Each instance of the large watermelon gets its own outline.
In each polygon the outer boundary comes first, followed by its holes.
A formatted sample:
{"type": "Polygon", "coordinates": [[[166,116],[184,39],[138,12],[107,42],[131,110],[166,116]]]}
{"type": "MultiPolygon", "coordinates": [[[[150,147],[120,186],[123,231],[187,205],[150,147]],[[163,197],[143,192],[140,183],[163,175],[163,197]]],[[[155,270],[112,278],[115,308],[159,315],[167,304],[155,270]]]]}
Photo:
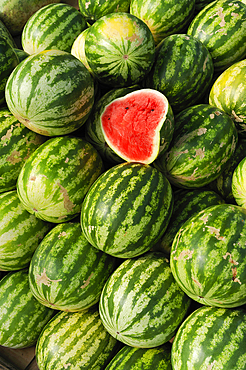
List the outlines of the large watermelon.
{"type": "Polygon", "coordinates": [[[93,73],[100,82],[111,87],[121,87],[130,86],[143,80],[153,65],[155,53],[155,45],[153,37],[147,25],[140,19],[128,13],[122,12],[117,13],[111,13],[100,18],[90,27],[85,39],[85,55],[88,63],[93,73]]]}
{"type": "Polygon", "coordinates": [[[6,85],[5,92],[6,101],[9,109],[15,116],[16,118],[30,129],[46,136],[54,136],[67,134],[74,131],[84,124],[92,108],[94,101],[94,83],[90,73],[84,65],[75,57],[69,53],[59,50],[46,50],[32,55],[31,55],[21,62],[14,70],[9,77],[6,85]]]}
{"type": "Polygon", "coordinates": [[[41,242],[32,257],[29,269],[29,282],[32,293],[38,301],[48,307],[58,310],[74,312],[90,307],[99,301],[100,294],[105,282],[113,271],[115,266],[115,259],[103,252],[91,246],[83,234],[79,222],[67,222],[55,226],[46,236],[41,242]]]}
{"type": "Polygon", "coordinates": [[[174,34],[167,37],[158,45],[154,65],[147,77],[145,84],[149,87],[157,90],[163,93],[167,98],[173,109],[176,113],[181,111],[189,106],[197,104],[205,94],[209,87],[212,80],[214,70],[212,58],[206,46],[200,41],[194,37],[184,34],[174,34]]]}
{"type": "Polygon", "coordinates": [[[179,187],[186,188],[199,188],[207,185],[218,177],[227,166],[235,151],[238,140],[238,136],[236,128],[232,119],[225,113],[221,110],[208,104],[199,104],[185,109],[175,116],[175,123],[174,138],[167,152],[162,156],[157,158],[154,163],[157,168],[165,173],[171,183],[179,187]]]}
{"type": "Polygon", "coordinates": [[[172,139],[174,130],[174,117],[172,109],[165,95],[158,91],[153,89],[140,89],[129,93],[122,97],[115,99],[105,107],[100,117],[102,132],[109,147],[120,157],[128,162],[137,162],[146,164],[150,164],[159,156],[166,152],[172,139]]]}
{"type": "Polygon", "coordinates": [[[7,191],[0,194],[0,270],[8,271],[19,270],[28,267],[33,254],[43,237],[49,232],[53,225],[35,217],[35,215],[29,213],[23,206],[19,198],[16,190],[11,191],[7,191]]]}
{"type": "Polygon", "coordinates": [[[29,54],[35,53],[50,49],[57,49],[70,52],[74,40],[86,27],[86,21],[80,12],[70,5],[61,3],[55,4],[51,3],[41,8],[32,15],[28,20],[25,25],[21,35],[21,42],[23,50],[29,54]]]}
{"type": "Polygon", "coordinates": [[[95,247],[111,255],[121,258],[130,258],[142,254],[150,249],[163,234],[168,224],[172,211],[173,201],[171,185],[164,175],[159,171],[151,166],[138,163],[125,162],[117,165],[104,172],[94,183],[89,190],[83,202],[81,210],[81,226],[84,233],[89,242],[95,247]]]}
{"type": "Polygon", "coordinates": [[[175,34],[180,32],[184,32],[192,19],[194,13],[195,7],[195,0],[178,0],[180,1],[172,0],[132,0],[130,4],[130,13],[143,20],[147,25],[150,29],[154,37],[156,45],[170,34],[175,34]]]}
{"type": "Polygon", "coordinates": [[[105,370],[135,370],[139,369],[144,370],[172,370],[171,361],[171,344],[168,342],[160,346],[153,348],[142,348],[132,347],[125,345],[114,357],[107,366],[105,370]]]}
{"type": "Polygon", "coordinates": [[[238,307],[246,303],[246,267],[245,263],[246,259],[246,210],[239,206],[227,204],[221,204],[208,207],[189,218],[181,227],[177,233],[172,244],[170,256],[170,266],[175,279],[188,296],[196,301],[206,305],[228,308],[238,307]]]}
{"type": "Polygon", "coordinates": [[[39,370],[57,370],[73,368],[73,369],[94,370],[99,370],[104,369],[119,349],[119,342],[108,333],[104,327],[100,319],[97,307],[93,306],[80,312],[69,313],[63,312],[58,312],[47,324],[42,331],[39,337],[36,348],[36,357],[39,370]]]}
{"type": "Polygon", "coordinates": [[[181,325],[178,330],[173,342],[171,353],[172,366],[173,370],[245,370],[246,366],[245,346],[246,334],[246,311],[242,309],[226,309],[211,307],[201,307],[193,312],[181,325]]]}
{"type": "Polygon", "coordinates": [[[187,33],[201,41],[208,49],[211,54],[213,61],[215,70],[220,71],[224,70],[234,63],[242,59],[246,56],[246,6],[241,0],[217,0],[219,1],[214,1],[205,6],[194,18],[188,28],[187,33]]]}
{"type": "Polygon", "coordinates": [[[81,138],[67,135],[51,138],[41,145],[36,150],[25,162],[19,174],[17,182],[17,191],[20,199],[24,207],[31,213],[43,220],[55,223],[61,223],[73,219],[80,213],[81,207],[84,197],[92,184],[103,171],[103,165],[102,160],[95,148],[92,145],[81,138]]]}
{"type": "Polygon", "coordinates": [[[150,252],[137,258],[126,259],[111,275],[104,286],[100,299],[99,311],[102,322],[111,335],[120,341],[130,346],[144,348],[151,348],[159,346],[169,341],[173,336],[177,328],[183,320],[186,314],[190,304],[190,300],[174,279],[168,261],[162,253],[158,252],[150,252]]]}
{"type": "Polygon", "coordinates": [[[33,296],[30,289],[28,279],[28,270],[19,270],[21,271],[10,272],[1,279],[0,284],[0,345],[11,348],[23,348],[33,346],[36,342],[43,328],[54,314],[54,310],[46,307],[37,301],[33,296]]]}
{"type": "Polygon", "coordinates": [[[211,88],[209,95],[209,103],[214,106],[222,110],[232,117],[235,123],[238,130],[241,135],[245,136],[246,132],[246,110],[244,101],[246,97],[246,84],[244,83],[246,76],[246,59],[245,59],[235,63],[218,76],[211,88]]]}

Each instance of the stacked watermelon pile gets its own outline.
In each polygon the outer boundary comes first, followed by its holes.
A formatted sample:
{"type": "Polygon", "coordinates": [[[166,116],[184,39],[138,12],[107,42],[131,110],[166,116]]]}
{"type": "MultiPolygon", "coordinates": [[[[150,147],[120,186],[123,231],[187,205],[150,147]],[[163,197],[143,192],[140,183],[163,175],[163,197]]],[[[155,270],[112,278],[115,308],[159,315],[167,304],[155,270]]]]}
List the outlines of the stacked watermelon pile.
{"type": "Polygon", "coordinates": [[[40,370],[82,369],[95,370],[163,369],[186,370],[246,370],[246,264],[246,83],[246,2],[242,0],[199,1],[195,0],[125,0],[33,1],[32,6],[23,0],[13,0],[0,3],[0,128],[1,132],[0,161],[0,345],[11,348],[35,346],[37,363],[40,370]],[[16,9],[21,13],[26,6],[30,10],[21,17],[16,17],[16,9]]]}

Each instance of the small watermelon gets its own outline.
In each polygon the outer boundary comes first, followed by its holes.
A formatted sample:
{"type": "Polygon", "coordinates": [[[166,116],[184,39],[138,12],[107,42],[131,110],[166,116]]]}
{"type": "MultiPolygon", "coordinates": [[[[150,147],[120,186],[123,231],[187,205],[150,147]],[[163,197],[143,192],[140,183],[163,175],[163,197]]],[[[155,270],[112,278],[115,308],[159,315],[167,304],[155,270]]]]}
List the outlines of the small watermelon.
{"type": "Polygon", "coordinates": [[[122,97],[116,99],[106,106],[100,118],[102,130],[106,142],[116,154],[128,162],[137,162],[147,164],[152,163],[158,155],[166,151],[172,139],[174,128],[174,119],[172,109],[166,97],[159,91],[152,89],[141,89],[132,92],[122,97]]]}

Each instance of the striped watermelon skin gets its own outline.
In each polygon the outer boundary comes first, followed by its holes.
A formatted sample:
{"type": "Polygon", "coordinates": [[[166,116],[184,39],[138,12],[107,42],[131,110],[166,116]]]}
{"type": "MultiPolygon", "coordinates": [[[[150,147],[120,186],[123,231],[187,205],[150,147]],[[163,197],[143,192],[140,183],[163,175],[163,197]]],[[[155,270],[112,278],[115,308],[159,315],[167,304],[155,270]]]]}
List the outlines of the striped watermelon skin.
{"type": "Polygon", "coordinates": [[[245,157],[246,149],[246,141],[244,137],[239,137],[239,141],[234,154],[230,162],[226,168],[219,177],[209,184],[209,188],[214,191],[221,195],[226,202],[232,204],[236,204],[232,189],[232,182],[233,174],[236,168],[243,159],[245,157]]]}
{"type": "Polygon", "coordinates": [[[36,357],[38,366],[40,370],[57,370],[69,368],[88,370],[99,370],[104,369],[119,349],[119,343],[106,331],[101,322],[97,306],[94,306],[80,312],[71,313],[59,312],[49,321],[40,334],[36,347],[36,357]]]}
{"type": "Polygon", "coordinates": [[[1,37],[5,38],[12,47],[15,48],[17,47],[16,43],[13,37],[9,31],[8,29],[3,22],[3,21],[0,20],[0,37],[1,37]]]}
{"type": "Polygon", "coordinates": [[[157,370],[172,370],[171,361],[171,345],[167,342],[161,346],[153,348],[140,348],[125,346],[117,353],[104,370],[135,370],[133,369],[150,370],[154,369],[157,370]]]}
{"type": "Polygon", "coordinates": [[[245,344],[246,332],[246,311],[242,309],[227,309],[211,307],[201,307],[192,313],[180,326],[173,342],[171,355],[173,370],[206,370],[210,369],[215,370],[244,370],[246,367],[245,344]]]}
{"type": "Polygon", "coordinates": [[[150,252],[137,258],[126,259],[111,275],[104,286],[100,299],[99,306],[99,311],[102,322],[105,327],[111,335],[121,342],[129,346],[141,348],[153,348],[161,345],[169,341],[173,336],[177,328],[183,320],[190,305],[190,300],[175,281],[170,268],[169,262],[161,252],[150,252]]]}
{"type": "Polygon", "coordinates": [[[23,270],[10,272],[1,279],[0,284],[0,345],[10,348],[24,348],[32,346],[35,344],[43,328],[54,314],[54,310],[48,308],[38,302],[33,296],[29,288],[28,275],[27,269],[23,270]]]}
{"type": "Polygon", "coordinates": [[[92,145],[81,138],[67,135],[51,138],[41,145],[36,150],[28,159],[23,166],[19,174],[17,182],[17,189],[18,195],[23,205],[27,211],[39,218],[49,222],[60,223],[68,221],[79,215],[84,197],[93,183],[103,171],[103,163],[101,158],[96,150],[92,145]]]}
{"type": "Polygon", "coordinates": [[[203,8],[193,19],[188,28],[187,33],[201,41],[208,49],[211,54],[216,72],[217,71],[222,71],[229,67],[229,66],[242,59],[246,56],[246,6],[242,1],[220,0],[219,1],[210,3],[203,8]]]}
{"type": "Polygon", "coordinates": [[[101,120],[100,118],[104,110],[104,108],[114,100],[140,88],[140,85],[133,85],[135,86],[111,89],[97,100],[94,104],[92,111],[88,119],[85,124],[85,138],[97,149],[103,160],[107,162],[113,164],[117,164],[125,161],[120,157],[110,148],[106,142],[102,129],[101,124],[101,120]]]}
{"type": "Polygon", "coordinates": [[[90,0],[89,2],[86,0],[78,0],[79,9],[81,13],[88,23],[93,23],[101,17],[111,13],[124,12],[129,12],[130,0],[116,0],[118,1],[112,0],[108,1],[102,0],[90,0]]]}
{"type": "Polygon", "coordinates": [[[25,268],[29,265],[30,261],[35,250],[43,238],[52,228],[52,224],[48,223],[37,218],[26,210],[20,201],[16,190],[5,192],[0,194],[0,270],[9,271],[19,270],[25,268]]]}
{"type": "Polygon", "coordinates": [[[92,71],[87,61],[85,54],[85,39],[87,34],[89,30],[89,28],[86,28],[77,36],[72,45],[71,50],[71,54],[81,61],[86,67],[89,71],[91,74],[92,72],[92,71]]]}
{"type": "Polygon", "coordinates": [[[186,293],[190,297],[201,304],[225,308],[231,308],[240,306],[246,304],[246,287],[245,282],[246,270],[245,266],[246,248],[246,229],[245,225],[246,215],[246,210],[238,206],[225,203],[208,207],[188,219],[180,228],[175,237],[171,248],[170,259],[170,264],[173,275],[178,284],[186,293]]]}
{"type": "Polygon", "coordinates": [[[21,62],[10,75],[6,84],[5,93],[6,102],[9,110],[14,114],[17,119],[30,129],[45,136],[55,136],[68,134],[76,130],[83,125],[88,117],[94,103],[94,83],[90,73],[84,65],[75,57],[69,53],[59,50],[45,50],[45,51],[31,55],[21,62]]]}
{"type": "Polygon", "coordinates": [[[173,202],[172,189],[170,183],[162,173],[151,166],[135,163],[124,162],[124,163],[114,166],[102,174],[93,184],[86,195],[81,208],[81,225],[84,235],[93,246],[113,256],[121,258],[131,258],[147,252],[163,234],[168,223],[172,212],[173,202]]]}
{"type": "Polygon", "coordinates": [[[5,89],[8,79],[12,72],[16,67],[18,65],[19,61],[18,57],[10,43],[9,43],[5,37],[1,37],[0,40],[0,105],[3,105],[5,102],[5,89]]]}
{"type": "Polygon", "coordinates": [[[153,36],[147,25],[143,21],[131,14],[123,12],[111,13],[100,18],[90,27],[85,39],[85,54],[89,65],[96,78],[102,83],[113,88],[118,87],[127,87],[138,83],[143,80],[150,71],[153,65],[155,54],[155,45],[153,36]]]}
{"type": "Polygon", "coordinates": [[[43,239],[36,250],[31,260],[29,268],[29,280],[30,288],[35,298],[41,303],[51,308],[58,310],[74,312],[88,308],[98,302],[104,284],[113,271],[116,263],[114,258],[102,252],[90,245],[84,236],[79,222],[67,222],[55,226],[43,239]]]}
{"type": "Polygon", "coordinates": [[[166,254],[170,255],[172,244],[176,234],[179,230],[185,221],[187,220],[195,214],[210,206],[225,203],[224,199],[220,195],[213,191],[208,188],[204,188],[200,189],[193,189],[189,190],[185,189],[179,189],[173,192],[174,203],[173,210],[169,223],[166,230],[164,234],[153,248],[166,254]]]}
{"type": "Polygon", "coordinates": [[[208,104],[198,104],[185,109],[175,116],[175,123],[174,138],[166,154],[154,161],[155,166],[165,174],[171,183],[178,187],[191,189],[204,187],[217,178],[227,166],[235,151],[238,141],[238,134],[236,128],[232,119],[221,110],[208,104]]]}
{"type": "Polygon", "coordinates": [[[167,97],[172,107],[176,114],[186,108],[194,105],[200,102],[206,92],[210,87],[213,75],[214,69],[212,58],[206,46],[200,41],[194,37],[186,34],[172,34],[164,39],[158,46],[154,65],[147,77],[146,85],[161,92],[167,97]],[[180,64],[180,57],[184,62],[180,64]]]}
{"type": "Polygon", "coordinates": [[[246,74],[246,59],[245,59],[233,64],[218,76],[211,88],[209,95],[209,104],[210,104],[222,110],[228,114],[234,121],[239,132],[240,136],[245,136],[246,132],[246,111],[244,101],[246,97],[246,88],[244,82],[246,74]]]}
{"type": "Polygon", "coordinates": [[[25,25],[21,35],[21,43],[24,51],[30,54],[41,52],[41,51],[51,49],[56,49],[70,52],[74,40],[86,27],[86,23],[85,19],[79,11],[70,5],[61,3],[49,4],[41,8],[29,18],[25,25]]]}
{"type": "Polygon", "coordinates": [[[15,189],[18,176],[21,169],[24,163],[29,156],[45,141],[45,137],[30,130],[16,119],[14,115],[5,107],[1,107],[0,110],[0,135],[1,139],[0,146],[1,155],[0,160],[0,192],[3,192],[15,189]]]}
{"type": "Polygon", "coordinates": [[[243,158],[238,164],[234,170],[232,176],[232,193],[237,205],[238,204],[241,207],[246,208],[246,193],[245,189],[246,177],[246,157],[244,152],[244,156],[243,158]]]}
{"type": "Polygon", "coordinates": [[[153,35],[156,45],[169,35],[178,33],[184,31],[191,21],[194,13],[195,7],[195,0],[182,0],[178,2],[174,0],[169,1],[161,0],[162,1],[156,0],[132,0],[130,6],[130,13],[143,20],[147,25],[150,29],[153,35]]]}

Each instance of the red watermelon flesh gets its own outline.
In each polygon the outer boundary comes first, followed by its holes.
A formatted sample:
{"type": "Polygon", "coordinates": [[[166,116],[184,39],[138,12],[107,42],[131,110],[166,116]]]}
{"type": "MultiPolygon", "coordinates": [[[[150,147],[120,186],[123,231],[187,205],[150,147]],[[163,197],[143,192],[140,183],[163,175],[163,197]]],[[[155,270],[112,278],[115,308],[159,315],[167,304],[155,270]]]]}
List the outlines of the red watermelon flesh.
{"type": "Polygon", "coordinates": [[[165,121],[168,109],[168,100],[163,94],[156,90],[152,89],[141,89],[132,92],[122,97],[116,99],[106,106],[101,116],[101,126],[106,142],[113,151],[124,160],[130,162],[139,162],[145,164],[149,164],[154,161],[158,155],[160,147],[160,131],[165,121]]]}

